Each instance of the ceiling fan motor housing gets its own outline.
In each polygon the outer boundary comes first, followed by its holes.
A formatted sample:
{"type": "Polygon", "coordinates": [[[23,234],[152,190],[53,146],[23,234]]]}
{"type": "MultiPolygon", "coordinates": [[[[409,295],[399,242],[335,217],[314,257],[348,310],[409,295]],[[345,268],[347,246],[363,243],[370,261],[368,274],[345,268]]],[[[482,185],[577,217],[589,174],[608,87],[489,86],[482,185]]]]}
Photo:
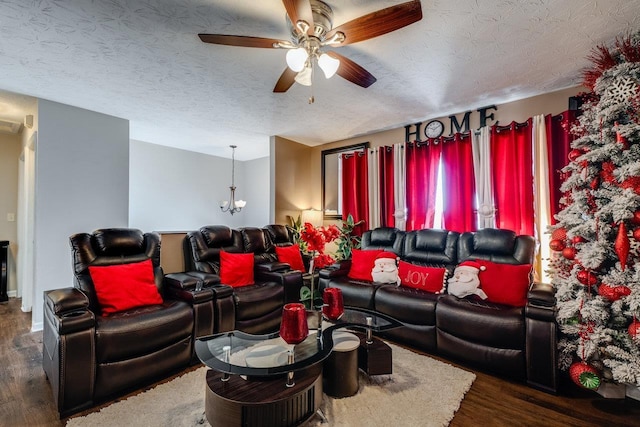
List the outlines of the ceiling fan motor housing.
{"type": "MultiPolygon", "coordinates": [[[[330,6],[324,2],[319,0],[311,0],[310,2],[312,14],[314,22],[314,36],[318,38],[320,41],[324,40],[325,35],[332,29],[333,23],[333,12],[330,6]]],[[[300,33],[290,19],[288,15],[286,15],[286,19],[287,25],[291,33],[291,38],[294,44],[298,44],[304,39],[304,35],[300,33]]]]}

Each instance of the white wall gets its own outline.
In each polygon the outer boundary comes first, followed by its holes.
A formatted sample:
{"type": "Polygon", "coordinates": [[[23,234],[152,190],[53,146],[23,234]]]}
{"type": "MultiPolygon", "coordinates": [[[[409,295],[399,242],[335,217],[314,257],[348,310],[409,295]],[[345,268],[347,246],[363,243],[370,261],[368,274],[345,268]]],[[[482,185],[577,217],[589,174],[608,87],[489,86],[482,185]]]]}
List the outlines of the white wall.
{"type": "Polygon", "coordinates": [[[35,274],[32,325],[33,330],[42,329],[43,313],[43,291],[73,285],[72,265],[69,236],[78,232],[90,232],[97,228],[114,227],[128,227],[129,160],[129,121],[122,119],[45,100],[38,100],[38,134],[36,152],[35,227],[35,274]]]}
{"type": "Polygon", "coordinates": [[[129,225],[144,231],[185,231],[194,230],[206,225],[227,225],[234,228],[245,226],[262,226],[268,224],[269,212],[269,159],[265,158],[246,162],[236,161],[235,172],[236,198],[247,200],[247,206],[239,213],[232,215],[220,211],[219,200],[228,200],[231,181],[231,160],[214,156],[132,140],[130,146],[129,225]]]}
{"type": "Polygon", "coordinates": [[[271,201],[270,192],[271,185],[270,174],[270,161],[269,157],[265,157],[244,162],[244,177],[245,189],[244,193],[247,201],[247,205],[242,212],[246,211],[245,226],[250,226],[261,227],[270,224],[271,201]]]}

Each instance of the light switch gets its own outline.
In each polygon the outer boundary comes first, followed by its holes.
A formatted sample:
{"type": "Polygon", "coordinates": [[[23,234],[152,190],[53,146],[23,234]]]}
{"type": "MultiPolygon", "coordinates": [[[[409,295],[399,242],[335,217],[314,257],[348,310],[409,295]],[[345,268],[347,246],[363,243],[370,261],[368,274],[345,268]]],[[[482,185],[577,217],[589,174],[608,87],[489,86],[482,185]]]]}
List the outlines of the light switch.
{"type": "Polygon", "coordinates": [[[15,214],[13,213],[7,213],[7,221],[10,222],[14,222],[15,220],[15,214]]]}

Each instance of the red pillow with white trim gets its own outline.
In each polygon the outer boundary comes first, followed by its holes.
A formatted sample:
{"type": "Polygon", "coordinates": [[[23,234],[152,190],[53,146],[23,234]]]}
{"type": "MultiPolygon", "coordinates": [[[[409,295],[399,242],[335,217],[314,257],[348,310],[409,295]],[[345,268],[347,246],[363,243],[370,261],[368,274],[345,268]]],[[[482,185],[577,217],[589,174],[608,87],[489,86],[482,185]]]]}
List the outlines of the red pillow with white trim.
{"type": "Polygon", "coordinates": [[[403,286],[422,290],[434,293],[441,293],[444,289],[444,285],[446,277],[446,269],[444,268],[428,267],[415,265],[401,260],[398,266],[398,272],[400,280],[400,285],[403,286]]]}
{"type": "Polygon", "coordinates": [[[475,261],[486,268],[479,273],[480,285],[487,296],[487,300],[496,303],[519,307],[525,306],[527,301],[527,295],[531,282],[532,264],[504,264],[481,260],[475,261]]]}

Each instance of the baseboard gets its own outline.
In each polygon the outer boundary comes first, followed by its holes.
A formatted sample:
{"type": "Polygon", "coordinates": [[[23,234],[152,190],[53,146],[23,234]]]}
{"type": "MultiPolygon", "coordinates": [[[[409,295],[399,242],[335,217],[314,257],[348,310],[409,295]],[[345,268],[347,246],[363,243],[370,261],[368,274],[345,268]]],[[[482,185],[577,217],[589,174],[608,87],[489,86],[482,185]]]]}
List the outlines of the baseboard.
{"type": "Polygon", "coordinates": [[[11,290],[7,292],[8,297],[11,298],[16,298],[17,296],[17,291],[15,290],[11,290]]]}
{"type": "Polygon", "coordinates": [[[42,331],[43,329],[43,322],[33,323],[30,332],[35,332],[42,331]]]}

